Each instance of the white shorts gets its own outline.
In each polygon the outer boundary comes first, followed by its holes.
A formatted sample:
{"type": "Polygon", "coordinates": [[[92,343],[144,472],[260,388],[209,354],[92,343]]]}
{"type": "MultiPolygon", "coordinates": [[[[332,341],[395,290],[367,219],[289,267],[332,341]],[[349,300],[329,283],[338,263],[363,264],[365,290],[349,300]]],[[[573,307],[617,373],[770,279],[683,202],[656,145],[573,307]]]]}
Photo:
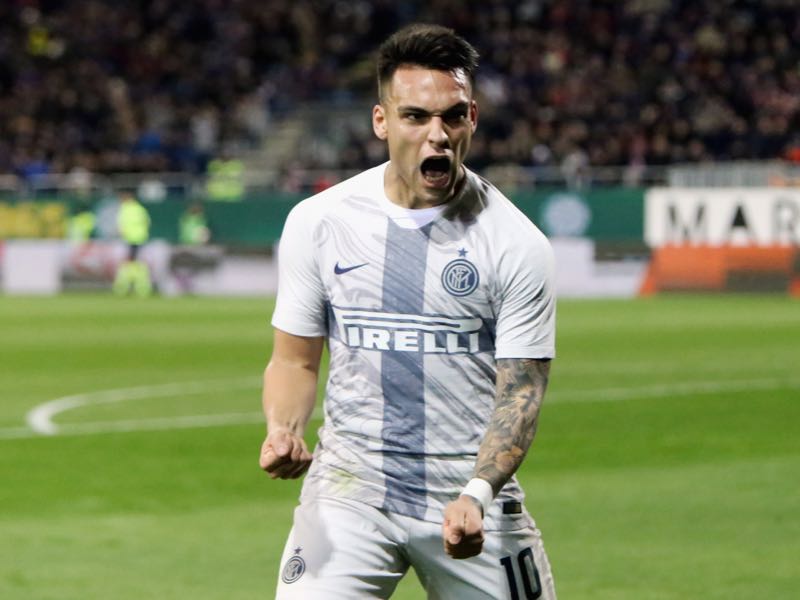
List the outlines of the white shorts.
{"type": "Polygon", "coordinates": [[[487,532],[483,550],[478,556],[458,561],[446,555],[443,548],[441,525],[387,512],[355,501],[331,498],[316,498],[313,503],[302,504],[295,509],[294,522],[282,558],[276,598],[280,600],[323,600],[384,599],[390,597],[401,579],[412,566],[431,600],[556,600],[552,574],[538,530],[534,528],[500,532],[487,532]]]}

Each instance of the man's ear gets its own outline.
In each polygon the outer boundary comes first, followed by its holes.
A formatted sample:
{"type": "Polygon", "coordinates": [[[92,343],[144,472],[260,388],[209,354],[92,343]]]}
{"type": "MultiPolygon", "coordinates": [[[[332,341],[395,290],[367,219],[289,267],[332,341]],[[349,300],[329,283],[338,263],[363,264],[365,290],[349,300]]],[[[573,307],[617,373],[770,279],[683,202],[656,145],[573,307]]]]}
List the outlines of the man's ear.
{"type": "Polygon", "coordinates": [[[372,116],[372,120],[373,130],[377,138],[385,141],[388,136],[386,117],[384,106],[377,104],[373,107],[372,116]]]}
{"type": "Polygon", "coordinates": [[[478,119],[478,107],[476,101],[472,100],[470,103],[469,116],[472,126],[472,132],[474,133],[477,127],[478,119]]]}

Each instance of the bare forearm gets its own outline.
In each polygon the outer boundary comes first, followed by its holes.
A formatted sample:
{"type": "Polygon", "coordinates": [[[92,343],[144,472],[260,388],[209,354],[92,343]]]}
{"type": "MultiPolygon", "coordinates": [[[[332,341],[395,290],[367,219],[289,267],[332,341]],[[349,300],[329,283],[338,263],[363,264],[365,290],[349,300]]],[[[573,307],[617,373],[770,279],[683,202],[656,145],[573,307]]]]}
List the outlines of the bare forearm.
{"type": "Polygon", "coordinates": [[[526,359],[499,359],[497,363],[497,388],[494,412],[479,450],[475,470],[475,476],[490,482],[495,496],[517,470],[525,456],[535,436],[540,408],[547,385],[550,366],[550,360],[526,359]]]}
{"type": "Polygon", "coordinates": [[[302,436],[315,404],[317,387],[317,373],[315,369],[304,365],[288,363],[280,360],[272,359],[264,372],[264,381],[262,401],[268,431],[279,429],[287,429],[296,434],[302,436]]]}
{"type": "Polygon", "coordinates": [[[323,337],[305,337],[293,335],[276,328],[272,356],[264,374],[262,403],[267,425],[267,433],[261,448],[259,464],[273,479],[291,479],[299,477],[307,470],[312,460],[312,456],[303,437],[305,428],[314,406],[316,398],[317,381],[323,344],[323,337]]]}

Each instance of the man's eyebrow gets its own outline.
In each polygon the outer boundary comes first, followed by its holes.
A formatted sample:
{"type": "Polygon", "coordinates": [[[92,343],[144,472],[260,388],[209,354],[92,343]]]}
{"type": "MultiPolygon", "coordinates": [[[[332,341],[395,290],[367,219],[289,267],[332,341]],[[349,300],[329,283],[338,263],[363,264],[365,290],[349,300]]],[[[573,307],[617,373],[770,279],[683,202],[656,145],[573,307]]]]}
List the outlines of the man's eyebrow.
{"type": "Polygon", "coordinates": [[[401,113],[410,113],[424,115],[443,115],[468,110],[469,106],[469,102],[459,102],[441,111],[430,111],[421,107],[410,105],[404,105],[398,106],[397,111],[401,113]]]}
{"type": "Polygon", "coordinates": [[[430,114],[428,110],[416,106],[410,105],[406,106],[398,106],[397,111],[403,113],[429,114],[430,114]]]}

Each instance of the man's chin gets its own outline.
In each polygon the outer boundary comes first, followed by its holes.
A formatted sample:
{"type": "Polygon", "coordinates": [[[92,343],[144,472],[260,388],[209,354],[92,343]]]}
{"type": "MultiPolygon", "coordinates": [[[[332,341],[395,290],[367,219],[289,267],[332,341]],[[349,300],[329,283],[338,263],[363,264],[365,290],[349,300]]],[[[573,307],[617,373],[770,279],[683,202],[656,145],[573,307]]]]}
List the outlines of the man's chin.
{"type": "Polygon", "coordinates": [[[453,194],[452,185],[445,188],[430,186],[423,186],[419,198],[439,204],[448,201],[453,194]]]}

